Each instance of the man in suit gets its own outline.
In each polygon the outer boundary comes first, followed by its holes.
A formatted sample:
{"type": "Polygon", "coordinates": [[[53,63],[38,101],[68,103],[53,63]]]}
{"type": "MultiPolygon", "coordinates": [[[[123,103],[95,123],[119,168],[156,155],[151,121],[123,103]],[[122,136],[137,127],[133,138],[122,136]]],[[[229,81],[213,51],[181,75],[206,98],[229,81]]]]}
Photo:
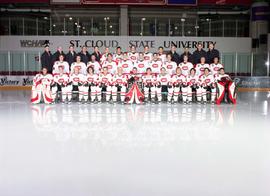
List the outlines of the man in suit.
{"type": "Polygon", "coordinates": [[[77,54],[76,53],[74,50],[74,46],[72,45],[69,46],[69,51],[66,55],[65,57],[65,61],[67,61],[69,65],[70,67],[72,63],[75,62],[77,54]]]}
{"type": "Polygon", "coordinates": [[[101,54],[99,51],[99,49],[96,45],[94,48],[94,52],[91,54],[94,55],[96,57],[96,61],[100,62],[101,54]]]}
{"type": "Polygon", "coordinates": [[[48,72],[51,73],[52,73],[53,58],[48,45],[45,45],[44,47],[44,51],[41,56],[41,64],[42,68],[47,68],[48,72]]]}
{"type": "Polygon", "coordinates": [[[59,46],[58,45],[57,50],[53,55],[53,64],[54,62],[59,60],[59,56],[62,55],[65,57],[65,55],[63,51],[61,46],[59,46]]]}
{"type": "Polygon", "coordinates": [[[216,49],[215,48],[213,43],[210,43],[209,46],[209,50],[207,52],[207,57],[206,59],[208,64],[210,64],[214,62],[214,58],[216,58],[220,59],[220,52],[216,49]]]}
{"type": "Polygon", "coordinates": [[[176,51],[176,46],[174,45],[171,46],[171,51],[168,53],[171,54],[172,59],[171,60],[175,62],[176,62],[177,66],[178,65],[182,62],[180,60],[180,56],[176,51]]]}
{"type": "Polygon", "coordinates": [[[87,66],[87,64],[91,59],[91,55],[88,53],[87,48],[86,46],[83,46],[81,52],[79,54],[80,58],[81,56],[81,61],[85,63],[87,66]]]}
{"type": "Polygon", "coordinates": [[[207,58],[207,54],[205,50],[203,50],[203,45],[200,43],[198,43],[197,46],[197,50],[194,51],[192,57],[193,61],[193,65],[194,63],[195,65],[199,63],[200,63],[202,57],[203,57],[207,58]]]}

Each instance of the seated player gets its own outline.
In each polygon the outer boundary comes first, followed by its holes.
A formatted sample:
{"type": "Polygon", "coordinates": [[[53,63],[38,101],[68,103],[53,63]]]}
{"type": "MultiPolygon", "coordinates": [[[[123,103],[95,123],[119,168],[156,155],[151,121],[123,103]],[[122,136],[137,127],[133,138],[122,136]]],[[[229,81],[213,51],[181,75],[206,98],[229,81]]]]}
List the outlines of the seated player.
{"type": "Polygon", "coordinates": [[[83,88],[84,94],[84,99],[85,101],[90,100],[90,102],[90,103],[94,103],[96,101],[97,89],[98,79],[98,75],[94,73],[94,68],[91,66],[90,65],[87,69],[87,73],[88,73],[86,77],[86,83],[85,83],[83,88]],[[90,99],[89,98],[89,90],[90,92],[90,99]]]}
{"type": "Polygon", "coordinates": [[[204,73],[205,68],[208,68],[209,70],[210,66],[210,65],[206,63],[206,61],[205,57],[201,57],[200,62],[200,63],[196,65],[195,70],[196,68],[196,74],[199,76],[203,75],[204,73]]]}
{"type": "Polygon", "coordinates": [[[211,64],[210,67],[211,72],[214,77],[216,77],[219,73],[220,68],[223,68],[223,65],[219,63],[219,58],[217,57],[214,58],[214,63],[211,64]]]}
{"type": "Polygon", "coordinates": [[[160,70],[163,65],[163,64],[162,62],[158,60],[158,56],[156,52],[155,54],[154,52],[152,60],[149,64],[149,67],[152,69],[152,73],[156,75],[157,76],[160,72],[160,70]]]}
{"type": "Polygon", "coordinates": [[[62,102],[63,104],[67,98],[68,89],[67,85],[69,82],[69,77],[67,73],[64,73],[64,67],[59,65],[58,70],[59,73],[54,74],[54,76],[53,83],[51,88],[52,94],[53,103],[55,103],[58,91],[59,92],[61,92],[61,96],[62,102]]]}
{"type": "Polygon", "coordinates": [[[113,76],[112,81],[112,99],[115,104],[117,101],[117,92],[120,92],[120,99],[121,103],[124,103],[126,94],[127,86],[127,76],[123,74],[123,69],[122,67],[118,67],[117,69],[117,73],[113,76]]]}
{"type": "Polygon", "coordinates": [[[132,61],[129,60],[128,57],[127,53],[123,53],[123,59],[119,62],[118,67],[122,67],[122,70],[123,74],[130,74],[131,71],[133,67],[133,65],[132,61]]]}
{"type": "Polygon", "coordinates": [[[187,100],[189,104],[192,102],[192,101],[193,94],[194,92],[197,97],[201,97],[201,90],[199,78],[196,74],[196,71],[193,67],[190,71],[190,73],[187,77],[187,100]]]}
{"type": "Polygon", "coordinates": [[[86,72],[86,66],[84,62],[81,62],[81,56],[77,55],[76,57],[76,61],[75,62],[71,64],[71,68],[70,70],[72,71],[70,71],[72,75],[74,72],[75,68],[77,68],[80,74],[84,74],[85,76],[86,72]]]}
{"type": "Polygon", "coordinates": [[[185,55],[183,57],[183,62],[180,63],[179,66],[181,68],[182,72],[182,74],[186,76],[187,77],[189,75],[190,71],[193,67],[193,64],[188,61],[188,57],[189,56],[185,55]]]}
{"type": "MultiPolygon", "coordinates": [[[[207,92],[210,92],[211,94],[211,103],[214,104],[215,104],[216,94],[216,84],[214,76],[210,73],[210,69],[205,67],[204,74],[200,76],[202,95],[204,105],[207,101],[207,92]]],[[[198,100],[199,102],[202,100],[198,100]]]]}
{"type": "Polygon", "coordinates": [[[69,67],[69,66],[68,62],[64,61],[64,55],[61,54],[59,57],[59,61],[55,61],[54,65],[53,66],[53,72],[52,70],[53,75],[59,73],[59,67],[63,67],[63,73],[68,73],[70,72],[69,67]]]}
{"type": "Polygon", "coordinates": [[[228,103],[231,103],[236,104],[236,97],[235,88],[236,88],[235,84],[228,74],[225,74],[224,68],[220,68],[219,73],[216,78],[218,91],[217,97],[217,101],[215,102],[219,105],[223,100],[225,96],[226,98],[228,103]],[[227,96],[224,95],[227,94],[227,96]]]}
{"type": "Polygon", "coordinates": [[[172,56],[169,52],[167,55],[167,61],[165,61],[164,65],[162,66],[166,68],[168,74],[172,76],[173,74],[174,76],[177,65],[176,62],[172,61],[172,56]]]}
{"type": "Polygon", "coordinates": [[[91,62],[90,60],[87,64],[87,68],[86,69],[90,68],[88,67],[93,67],[94,71],[95,74],[99,74],[101,69],[101,66],[99,62],[97,60],[96,62],[96,57],[93,53],[91,56],[91,62]]]}
{"type": "Polygon", "coordinates": [[[188,103],[187,102],[187,81],[186,76],[182,74],[182,71],[180,67],[177,67],[176,70],[176,74],[172,76],[173,92],[174,101],[171,103],[178,103],[179,97],[179,95],[183,94],[182,95],[182,99],[184,104],[188,103]]]}
{"type": "Polygon", "coordinates": [[[144,98],[144,100],[147,104],[149,101],[149,95],[151,96],[151,100],[154,104],[155,100],[156,87],[155,86],[156,82],[156,78],[152,73],[152,72],[151,68],[147,68],[146,71],[146,75],[142,76],[143,87],[144,93],[145,100],[144,98]]]}
{"type": "Polygon", "coordinates": [[[113,56],[110,52],[107,56],[107,60],[103,62],[105,63],[102,64],[102,67],[107,67],[107,69],[108,73],[113,74],[115,73],[117,68],[117,64],[116,61],[113,61],[113,56]]]}
{"type": "Polygon", "coordinates": [[[98,77],[98,84],[96,89],[97,91],[97,97],[99,104],[101,101],[102,97],[101,93],[104,92],[106,93],[106,101],[109,102],[111,97],[111,88],[112,78],[112,74],[109,73],[107,67],[103,67],[101,72],[98,77]]]}
{"type": "Polygon", "coordinates": [[[33,82],[31,98],[31,103],[36,104],[41,103],[42,101],[47,104],[53,103],[52,102],[51,89],[51,85],[53,81],[53,77],[52,75],[48,73],[48,69],[46,68],[42,68],[41,73],[38,74],[34,77],[33,82]]]}
{"type": "Polygon", "coordinates": [[[83,103],[84,94],[83,93],[83,85],[84,85],[86,81],[85,74],[84,76],[81,72],[80,74],[80,69],[77,67],[74,68],[74,72],[70,77],[69,84],[68,99],[68,103],[71,103],[72,95],[74,92],[78,92],[79,94],[79,103],[83,103]]]}
{"type": "Polygon", "coordinates": [[[173,90],[171,82],[171,77],[170,75],[166,73],[166,69],[163,67],[162,67],[160,72],[162,72],[157,76],[156,85],[157,99],[159,104],[162,100],[162,93],[167,93],[165,97],[167,97],[167,101],[170,102],[171,102],[172,94],[173,94],[173,90]]]}
{"type": "Polygon", "coordinates": [[[137,60],[134,64],[134,68],[135,67],[137,68],[138,74],[142,75],[141,76],[146,72],[146,68],[150,65],[145,61],[144,62],[144,58],[143,53],[140,52],[138,58],[138,62],[137,60]]]}

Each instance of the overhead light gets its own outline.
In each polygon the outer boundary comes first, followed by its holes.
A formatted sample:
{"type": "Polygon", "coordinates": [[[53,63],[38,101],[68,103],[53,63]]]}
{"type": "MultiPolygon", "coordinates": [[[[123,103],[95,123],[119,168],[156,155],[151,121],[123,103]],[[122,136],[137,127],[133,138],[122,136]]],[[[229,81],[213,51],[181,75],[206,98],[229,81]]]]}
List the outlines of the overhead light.
{"type": "Polygon", "coordinates": [[[177,30],[178,28],[176,25],[174,29],[177,30]]]}
{"type": "Polygon", "coordinates": [[[53,27],[56,27],[55,23],[54,25],[53,23],[53,27]]]}
{"type": "Polygon", "coordinates": [[[209,22],[211,20],[208,18],[206,18],[206,21],[209,22]]]}
{"type": "Polygon", "coordinates": [[[73,24],[78,25],[78,23],[76,22],[73,24]]]}
{"type": "Polygon", "coordinates": [[[70,17],[69,16],[69,20],[72,20],[74,18],[70,17]]]}
{"type": "Polygon", "coordinates": [[[114,34],[116,32],[113,31],[110,33],[114,34]]]}
{"type": "Polygon", "coordinates": [[[185,22],[185,18],[181,18],[181,22],[185,22]]]}
{"type": "Polygon", "coordinates": [[[49,18],[45,16],[44,19],[47,20],[49,18]]]}
{"type": "Polygon", "coordinates": [[[109,28],[112,28],[112,25],[110,25],[109,28]]]}
{"type": "Polygon", "coordinates": [[[270,64],[268,60],[265,64],[267,66],[269,66],[270,64]]]}
{"type": "Polygon", "coordinates": [[[147,19],[145,18],[140,19],[143,21],[144,21],[147,19]]]}
{"type": "Polygon", "coordinates": [[[195,29],[199,29],[199,26],[197,25],[196,24],[195,29]]]}

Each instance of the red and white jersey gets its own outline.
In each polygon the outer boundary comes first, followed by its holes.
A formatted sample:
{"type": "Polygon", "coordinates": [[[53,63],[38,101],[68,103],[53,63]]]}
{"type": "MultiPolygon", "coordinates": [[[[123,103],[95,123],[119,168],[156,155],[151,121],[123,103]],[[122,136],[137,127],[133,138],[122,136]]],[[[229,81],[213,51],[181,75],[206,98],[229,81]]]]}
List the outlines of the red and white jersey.
{"type": "Polygon", "coordinates": [[[149,67],[152,69],[152,73],[155,74],[159,74],[160,72],[160,70],[162,66],[163,65],[161,61],[152,61],[149,63],[149,67]]]}
{"type": "Polygon", "coordinates": [[[58,73],[54,75],[54,79],[53,79],[55,83],[59,84],[60,85],[64,84],[65,85],[69,82],[69,78],[68,74],[60,74],[58,73]]]}
{"type": "Polygon", "coordinates": [[[128,60],[121,60],[123,61],[119,62],[118,67],[122,67],[123,71],[123,74],[130,74],[131,71],[133,67],[133,65],[132,61],[128,60]]]}
{"type": "Polygon", "coordinates": [[[126,85],[127,83],[127,76],[123,74],[121,75],[120,75],[117,74],[113,76],[112,80],[112,84],[115,85],[115,84],[122,85],[126,85]]]}
{"type": "Polygon", "coordinates": [[[166,61],[166,54],[158,54],[158,60],[162,62],[163,63],[167,62],[166,61]]]}
{"type": "Polygon", "coordinates": [[[85,83],[86,81],[86,76],[85,75],[80,73],[78,74],[73,73],[70,77],[69,79],[70,83],[71,81],[73,86],[74,84],[75,86],[79,84],[80,83],[85,83]]]}
{"type": "Polygon", "coordinates": [[[195,69],[196,71],[196,75],[200,76],[200,75],[204,74],[204,70],[205,68],[209,68],[210,70],[210,65],[208,64],[199,64],[201,63],[197,64],[195,69]]]}
{"type": "Polygon", "coordinates": [[[153,75],[146,75],[142,76],[142,82],[145,84],[155,84],[156,82],[156,77],[153,75]]]}
{"type": "Polygon", "coordinates": [[[169,85],[171,83],[172,79],[170,75],[168,74],[163,75],[159,74],[157,77],[156,82],[161,85],[169,85]]]}
{"type": "Polygon", "coordinates": [[[216,80],[215,79],[213,75],[211,74],[206,75],[208,76],[204,75],[201,75],[200,78],[201,84],[204,86],[208,86],[212,84],[213,82],[214,84],[216,80]]]}
{"type": "Polygon", "coordinates": [[[107,55],[110,53],[104,53],[101,55],[100,62],[101,66],[106,60],[107,62],[107,55]]]}
{"type": "Polygon", "coordinates": [[[89,67],[93,67],[94,71],[94,73],[99,74],[101,69],[101,66],[99,62],[97,61],[94,62],[90,61],[87,63],[87,70],[88,68],[89,67]]]}
{"type": "Polygon", "coordinates": [[[88,74],[86,77],[86,82],[90,83],[88,84],[92,83],[97,84],[98,82],[99,77],[98,74],[94,74],[92,75],[88,74]]]}
{"type": "Polygon", "coordinates": [[[175,74],[176,68],[177,68],[177,64],[173,61],[167,62],[169,61],[166,61],[163,66],[164,67],[165,67],[168,74],[171,75],[175,74]]]}
{"type": "Polygon", "coordinates": [[[135,61],[134,67],[138,68],[137,69],[138,74],[144,74],[146,72],[146,68],[150,66],[149,65],[146,61],[137,61],[136,63],[135,61]]]}
{"type": "Polygon", "coordinates": [[[86,66],[84,62],[80,62],[80,63],[75,62],[71,64],[71,74],[75,73],[74,72],[74,69],[77,68],[78,68],[80,73],[83,74],[87,75],[86,74],[86,66]]]}
{"type": "Polygon", "coordinates": [[[37,74],[33,79],[33,85],[43,84],[44,85],[51,85],[52,81],[53,83],[53,78],[52,74],[47,74],[45,75],[41,74],[37,74]]]}
{"type": "Polygon", "coordinates": [[[103,67],[107,67],[108,68],[108,72],[112,74],[114,74],[116,72],[117,68],[117,63],[114,61],[108,62],[110,61],[105,61],[102,66],[103,67]]]}
{"type": "Polygon", "coordinates": [[[113,56],[113,60],[117,63],[119,63],[123,58],[123,54],[122,53],[118,54],[116,52],[113,56]]]}
{"type": "Polygon", "coordinates": [[[196,75],[192,76],[190,75],[186,77],[187,84],[190,86],[196,85],[200,85],[200,83],[199,76],[196,75]]]}
{"type": "Polygon", "coordinates": [[[222,74],[216,74],[215,79],[216,81],[220,81],[223,79],[221,78],[226,78],[231,80],[230,76],[227,74],[220,75],[222,74]]]}
{"type": "Polygon", "coordinates": [[[187,80],[186,76],[182,74],[178,75],[177,76],[176,74],[172,76],[172,83],[175,84],[187,84],[187,80]]]}
{"type": "Polygon", "coordinates": [[[134,52],[129,52],[128,55],[129,61],[130,59],[133,63],[137,62],[139,56],[137,52],[133,53],[134,52]]]}
{"type": "Polygon", "coordinates": [[[223,66],[223,65],[219,63],[217,64],[212,63],[210,66],[210,69],[211,71],[215,78],[216,76],[217,74],[218,76],[219,69],[224,67],[223,66]]]}
{"type": "Polygon", "coordinates": [[[183,75],[188,76],[190,74],[190,70],[193,68],[193,64],[189,62],[183,62],[179,64],[180,69],[181,67],[182,73],[183,75]]]}
{"type": "Polygon", "coordinates": [[[105,75],[104,73],[100,73],[98,77],[98,82],[101,83],[105,84],[106,85],[110,85],[112,82],[112,78],[113,78],[112,74],[109,73],[105,75]]]}
{"type": "Polygon", "coordinates": [[[64,72],[64,73],[68,73],[70,72],[69,67],[69,66],[68,62],[64,61],[60,62],[62,61],[55,61],[54,66],[53,64],[53,69],[52,73],[55,74],[59,73],[59,67],[61,67],[62,65],[64,72]]]}
{"type": "Polygon", "coordinates": [[[144,61],[149,62],[152,60],[152,55],[153,57],[152,53],[148,52],[149,53],[144,53],[144,61]]]}

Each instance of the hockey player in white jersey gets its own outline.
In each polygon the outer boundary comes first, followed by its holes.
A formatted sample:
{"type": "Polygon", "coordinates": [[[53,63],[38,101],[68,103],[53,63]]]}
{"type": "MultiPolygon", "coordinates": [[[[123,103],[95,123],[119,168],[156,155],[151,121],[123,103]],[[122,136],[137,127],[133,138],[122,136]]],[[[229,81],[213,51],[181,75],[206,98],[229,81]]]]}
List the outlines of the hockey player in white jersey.
{"type": "Polygon", "coordinates": [[[91,62],[90,60],[87,64],[87,70],[89,66],[90,67],[93,67],[94,71],[95,74],[99,74],[101,69],[101,66],[99,62],[97,61],[96,60],[96,56],[95,55],[91,55],[91,62]]]}
{"type": "Polygon", "coordinates": [[[130,48],[130,52],[128,54],[129,61],[130,59],[133,63],[134,64],[138,61],[139,55],[137,51],[136,53],[136,47],[135,46],[131,46],[130,48]]]}
{"type": "Polygon", "coordinates": [[[141,76],[145,74],[146,70],[149,65],[146,61],[144,61],[143,53],[140,52],[139,55],[138,60],[139,61],[135,62],[134,67],[135,67],[137,68],[138,74],[142,75],[141,76]]]}
{"type": "Polygon", "coordinates": [[[156,85],[157,99],[159,104],[162,100],[162,93],[164,93],[168,92],[165,97],[167,97],[167,101],[170,102],[173,94],[172,82],[171,77],[170,75],[166,73],[166,69],[163,67],[162,67],[160,72],[161,72],[157,77],[156,81],[156,85]]]}
{"type": "Polygon", "coordinates": [[[214,63],[211,64],[210,67],[211,72],[214,77],[215,77],[219,74],[219,70],[224,67],[223,66],[223,65],[219,63],[219,58],[217,57],[214,58],[214,63]]]}
{"type": "Polygon", "coordinates": [[[102,64],[102,68],[105,67],[107,67],[107,69],[110,74],[115,74],[115,73],[117,69],[117,62],[113,60],[113,56],[110,52],[107,56],[107,60],[102,64]]]}
{"type": "Polygon", "coordinates": [[[128,59],[128,55],[127,53],[123,53],[123,59],[119,62],[118,67],[122,67],[122,71],[124,75],[130,74],[131,71],[133,67],[133,65],[132,61],[128,59]]]}
{"type": "Polygon", "coordinates": [[[186,76],[187,77],[189,75],[190,71],[193,67],[193,64],[190,62],[188,62],[188,56],[184,55],[183,58],[183,62],[180,63],[179,66],[181,68],[182,72],[182,74],[186,76]]]}
{"type": "Polygon", "coordinates": [[[172,55],[169,53],[168,52],[166,60],[163,66],[164,67],[166,68],[168,74],[172,76],[173,74],[174,76],[175,72],[177,66],[176,62],[172,61],[172,55]]]}
{"type": "MultiPolygon", "coordinates": [[[[162,62],[164,64],[166,62],[167,58],[166,54],[164,53],[164,49],[161,45],[158,49],[158,60],[162,62]]],[[[167,71],[168,73],[168,70],[167,71]]]]}
{"type": "Polygon", "coordinates": [[[149,95],[151,96],[151,100],[154,104],[155,100],[156,94],[156,78],[152,73],[151,67],[150,69],[149,66],[146,70],[146,74],[143,76],[142,77],[143,87],[145,99],[145,102],[148,103],[149,101],[149,95]]]}
{"type": "Polygon", "coordinates": [[[98,84],[96,90],[97,88],[97,96],[98,102],[102,102],[101,101],[102,96],[101,93],[104,92],[106,93],[106,101],[109,102],[111,97],[111,93],[112,77],[112,73],[111,75],[108,71],[108,69],[106,66],[102,68],[102,72],[99,75],[98,80],[98,84]]]}
{"type": "Polygon", "coordinates": [[[86,81],[86,76],[84,74],[80,73],[80,69],[77,67],[75,67],[74,70],[73,74],[70,76],[68,90],[68,103],[71,103],[72,95],[75,92],[79,92],[79,103],[82,103],[84,96],[84,90],[83,88],[86,81]]]}
{"type": "Polygon", "coordinates": [[[153,57],[152,61],[149,63],[149,67],[152,69],[152,73],[156,75],[156,76],[160,73],[160,69],[161,69],[163,65],[161,61],[158,60],[158,58],[157,53],[155,53],[154,52],[153,57]]]}
{"type": "Polygon", "coordinates": [[[104,62],[107,61],[108,54],[110,54],[109,48],[107,46],[104,50],[103,54],[102,54],[100,59],[100,63],[102,66],[104,62]]]}
{"type": "Polygon", "coordinates": [[[117,92],[120,92],[120,99],[121,103],[124,103],[125,99],[126,92],[127,88],[127,75],[123,74],[123,69],[122,67],[118,67],[117,69],[117,73],[113,76],[112,81],[112,100],[115,104],[117,101],[117,92]]]}
{"type": "Polygon", "coordinates": [[[73,74],[76,68],[77,70],[78,68],[79,73],[82,74],[86,75],[86,64],[83,62],[81,62],[81,58],[78,54],[76,57],[76,62],[75,62],[71,64],[71,68],[70,73],[73,74]]]}
{"type": "Polygon", "coordinates": [[[31,103],[35,104],[43,102],[48,104],[52,103],[51,89],[51,85],[53,81],[53,77],[50,73],[49,75],[47,68],[42,68],[42,71],[34,77],[33,82],[31,98],[31,103]]]}
{"type": "Polygon", "coordinates": [[[192,101],[192,97],[194,92],[196,96],[197,96],[197,99],[199,96],[201,101],[201,86],[199,78],[196,74],[196,71],[193,67],[190,71],[190,73],[187,77],[187,99],[188,103],[191,103],[192,101]]]}
{"type": "Polygon", "coordinates": [[[67,85],[69,81],[69,77],[67,73],[64,73],[64,68],[63,66],[59,66],[58,69],[59,73],[54,74],[54,77],[53,82],[51,87],[53,103],[55,103],[58,91],[59,92],[61,92],[61,96],[62,102],[63,104],[67,98],[68,90],[68,89],[67,85]]]}
{"type": "Polygon", "coordinates": [[[200,62],[200,63],[196,65],[195,70],[196,68],[196,75],[200,76],[204,74],[205,67],[206,69],[207,67],[210,71],[210,65],[206,63],[206,61],[205,57],[201,57],[200,62]]]}
{"type": "Polygon", "coordinates": [[[116,53],[114,53],[113,58],[113,62],[114,60],[117,64],[122,61],[123,57],[123,54],[120,46],[119,45],[116,49],[116,53]]]}
{"type": "Polygon", "coordinates": [[[89,66],[87,69],[87,73],[88,73],[86,77],[86,82],[83,88],[84,90],[84,100],[90,100],[91,104],[92,102],[93,104],[96,100],[97,90],[97,85],[99,81],[98,78],[98,74],[95,74],[94,69],[92,66],[89,66]],[[89,90],[90,92],[90,99],[89,98],[89,90]]]}
{"type": "Polygon", "coordinates": [[[214,77],[210,72],[210,69],[205,67],[204,74],[200,76],[201,85],[202,89],[202,93],[203,103],[205,104],[207,101],[207,92],[211,92],[211,103],[213,104],[215,103],[216,95],[216,81],[214,77]]]}
{"type": "Polygon", "coordinates": [[[153,54],[150,52],[149,51],[149,46],[145,46],[144,49],[144,59],[148,64],[152,59],[153,54]]]}
{"type": "Polygon", "coordinates": [[[176,70],[176,74],[172,76],[173,92],[174,102],[172,103],[178,102],[179,96],[180,95],[182,94],[182,99],[184,104],[188,103],[187,102],[187,83],[186,76],[182,74],[182,71],[180,67],[177,67],[176,70]]]}
{"type": "Polygon", "coordinates": [[[54,65],[53,66],[53,72],[52,70],[53,75],[59,73],[59,67],[63,67],[64,68],[63,71],[65,73],[69,73],[70,71],[69,65],[68,62],[64,61],[64,56],[62,55],[59,56],[59,61],[55,61],[54,65]]]}

